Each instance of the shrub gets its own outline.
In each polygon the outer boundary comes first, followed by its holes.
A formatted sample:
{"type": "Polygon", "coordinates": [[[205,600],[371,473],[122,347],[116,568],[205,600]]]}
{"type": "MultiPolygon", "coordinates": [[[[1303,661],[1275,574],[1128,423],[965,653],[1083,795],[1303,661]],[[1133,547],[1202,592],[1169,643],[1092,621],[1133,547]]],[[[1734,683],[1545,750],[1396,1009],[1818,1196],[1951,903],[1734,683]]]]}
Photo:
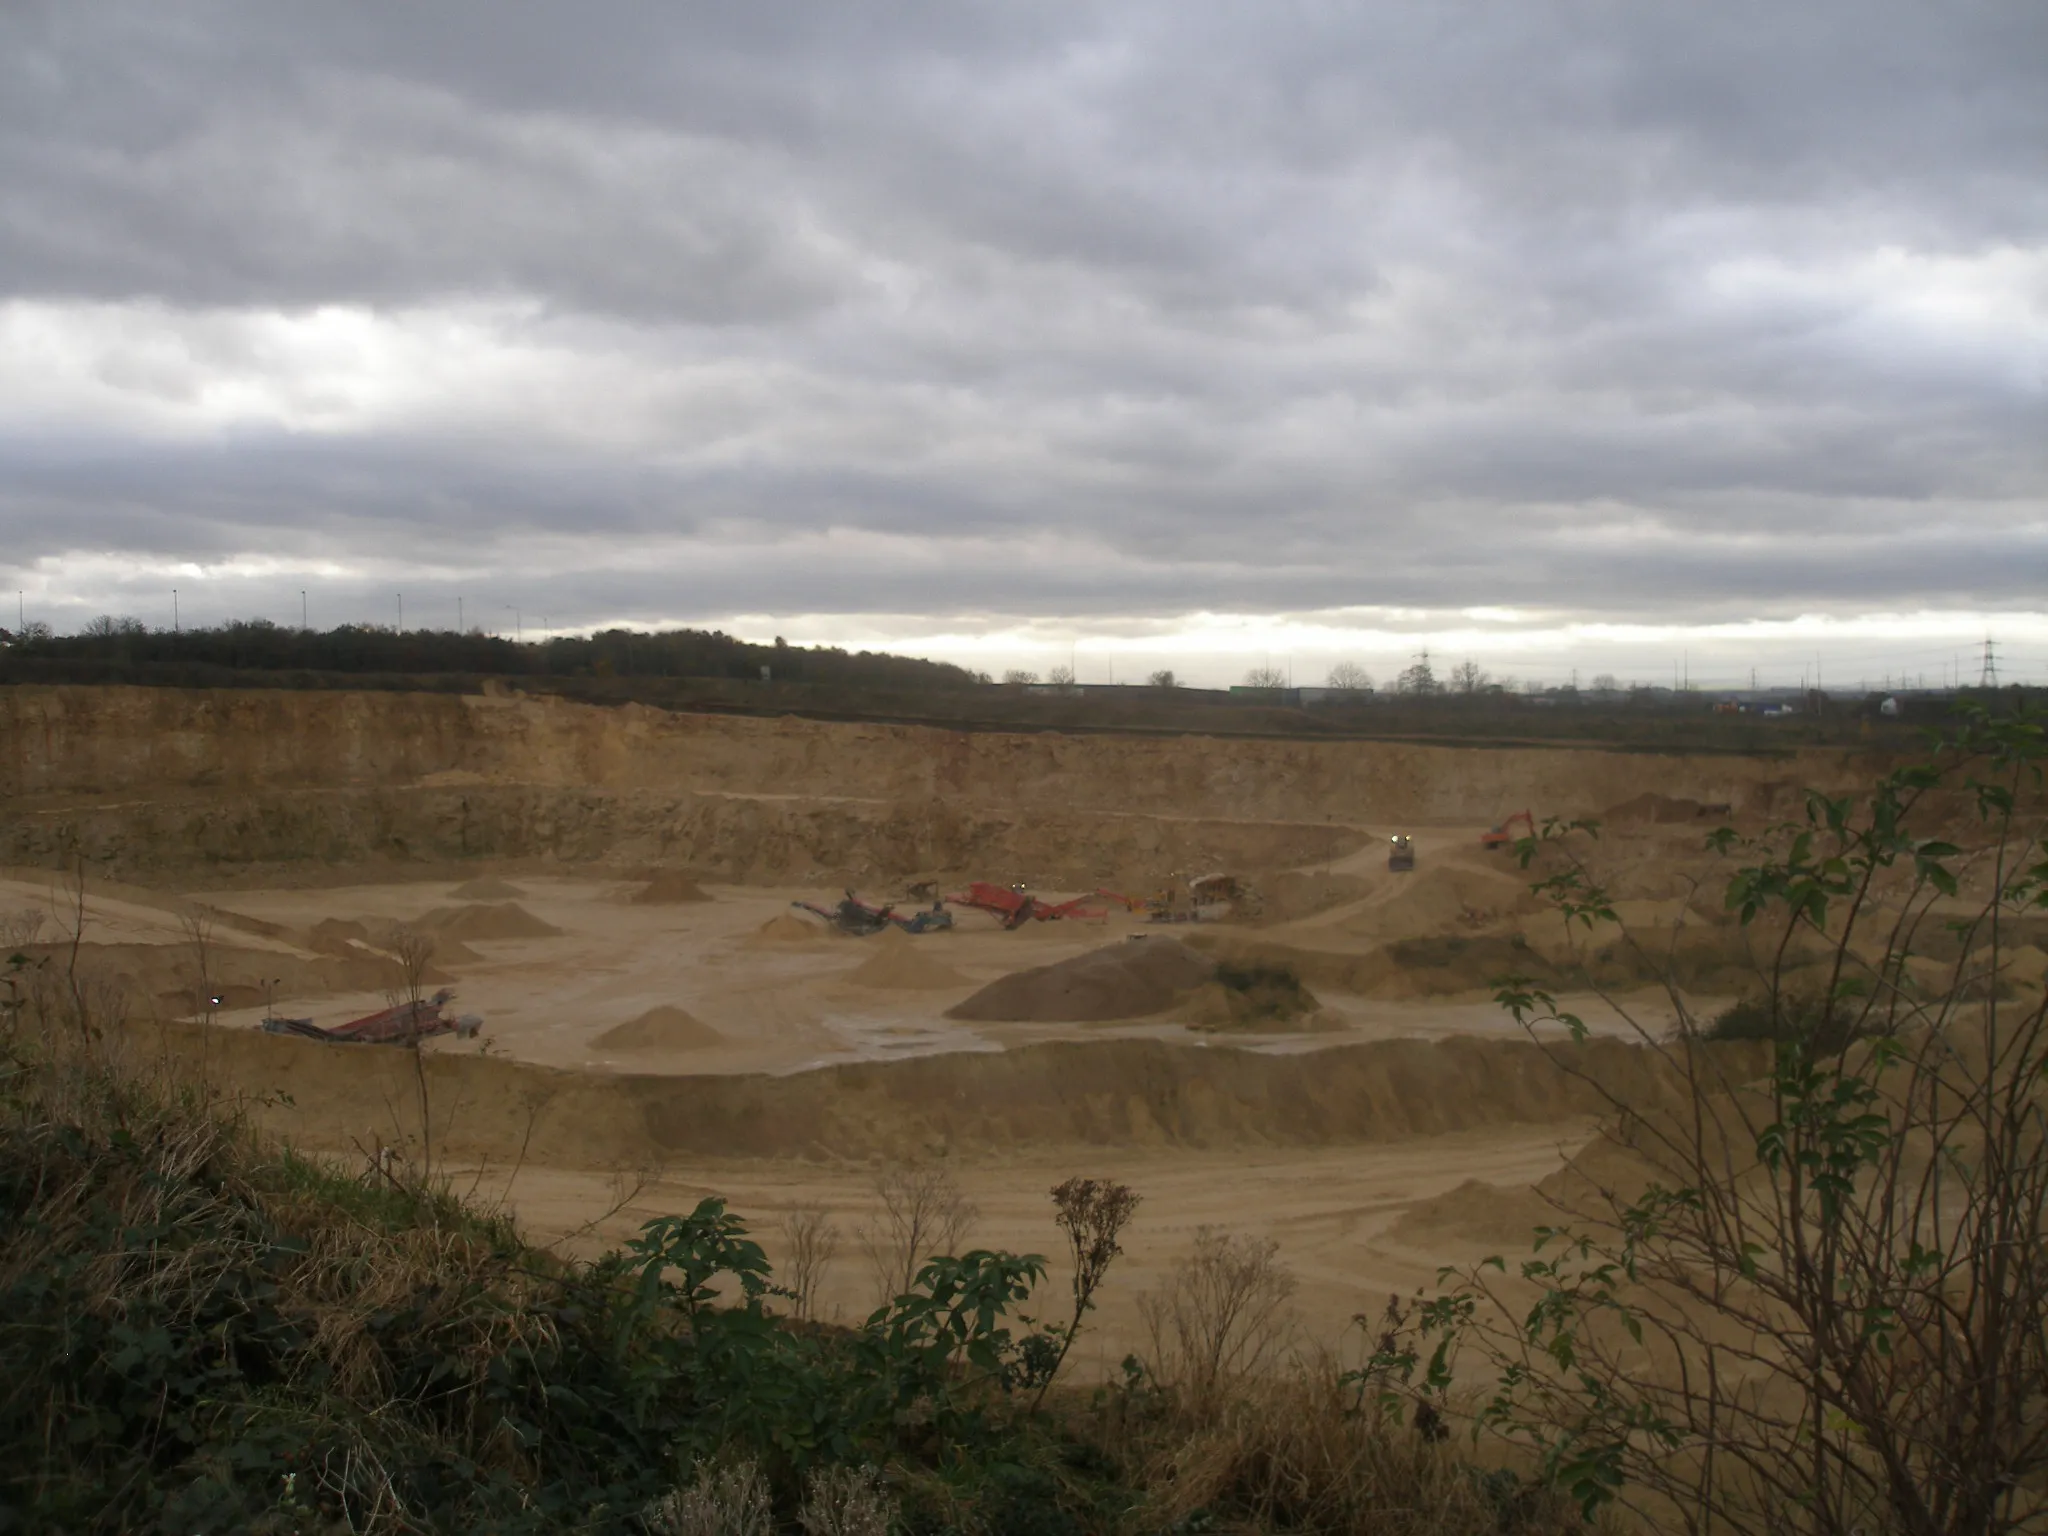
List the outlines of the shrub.
{"type": "MultiPolygon", "coordinates": [[[[2048,907],[2043,730],[2036,719],[1975,714],[1927,760],[1889,773],[1860,796],[1809,794],[1804,818],[1746,840],[1723,828],[1711,846],[1744,859],[1728,880],[1725,901],[1757,946],[1762,1000],[1711,1023],[1696,1019],[1675,983],[1664,994],[1680,1020],[1675,1035],[1637,1021],[1638,1035],[1686,1087],[1679,1113],[1646,1116],[1611,1098],[1622,1174],[1583,1170],[1591,1204],[1562,1211],[1510,1282],[1499,1258],[1464,1272],[1425,1308],[1421,1338],[1384,1343],[1370,1370],[1444,1405],[1464,1349],[1498,1382],[1478,1422],[1528,1447],[1588,1511],[1618,1500],[1654,1524],[1680,1509],[1696,1529],[1837,1536],[1868,1529],[1959,1536],[2043,1528],[2048,1515],[2034,1491],[2048,1476],[2048,1166],[2042,1081],[2048,1078],[2048,994],[2006,996],[1992,986],[2016,925],[2048,907]],[[1944,983],[1914,964],[1918,935],[1945,927],[1960,938],[1944,983]],[[1708,1036],[1762,1038],[1772,1049],[1765,1076],[1751,1081],[1708,1036]],[[1789,979],[1805,949],[1823,953],[1825,985],[1806,992],[1789,979]],[[1974,823],[1971,853],[1939,834],[1974,823]]],[[[1576,843],[1584,828],[1546,827],[1557,872],[1539,884],[1575,936],[1617,929],[1613,905],[1576,843]]],[[[1499,999],[1519,1021],[1585,1035],[1584,1021],[1527,980],[1507,979],[1499,999]]],[[[1633,1022],[1627,998],[1606,1001],[1633,1022]]]]}
{"type": "Polygon", "coordinates": [[[1196,1422],[1206,1421],[1242,1383],[1274,1366],[1293,1327],[1287,1304],[1297,1285],[1291,1270],[1278,1260],[1278,1244],[1204,1226],[1197,1230],[1192,1251],[1176,1263],[1159,1292],[1142,1295],[1138,1305],[1151,1342],[1146,1364],[1153,1379],[1173,1396],[1182,1412],[1196,1422]]]}

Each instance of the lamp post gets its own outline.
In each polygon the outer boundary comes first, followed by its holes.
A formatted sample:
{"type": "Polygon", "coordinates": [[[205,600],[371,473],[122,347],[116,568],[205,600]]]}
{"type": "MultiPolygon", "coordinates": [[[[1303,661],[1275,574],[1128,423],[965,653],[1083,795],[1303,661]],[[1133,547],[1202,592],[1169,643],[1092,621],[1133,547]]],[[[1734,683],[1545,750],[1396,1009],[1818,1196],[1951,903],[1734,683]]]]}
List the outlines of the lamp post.
{"type": "Polygon", "coordinates": [[[301,593],[302,605],[302,632],[309,632],[307,597],[306,589],[302,589],[301,593]]]}
{"type": "Polygon", "coordinates": [[[178,589],[174,587],[172,591],[174,612],[174,635],[181,633],[181,627],[179,609],[178,589]]]}

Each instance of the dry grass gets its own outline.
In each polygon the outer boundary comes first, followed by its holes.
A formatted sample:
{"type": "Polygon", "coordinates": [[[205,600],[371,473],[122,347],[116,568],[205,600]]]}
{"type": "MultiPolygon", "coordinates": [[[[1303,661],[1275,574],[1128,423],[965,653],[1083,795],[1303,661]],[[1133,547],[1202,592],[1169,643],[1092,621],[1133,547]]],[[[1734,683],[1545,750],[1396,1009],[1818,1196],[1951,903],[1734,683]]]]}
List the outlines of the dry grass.
{"type": "Polygon", "coordinates": [[[1175,1411],[1143,1438],[1153,1444],[1137,1480],[1150,1491],[1139,1525],[1146,1530],[1192,1528],[1201,1516],[1233,1522],[1222,1528],[1411,1536],[1538,1536],[1583,1530],[1577,1506],[1508,1472],[1477,1469],[1459,1446],[1430,1439],[1364,1408],[1333,1357],[1298,1359],[1258,1381],[1241,1381],[1196,1420],[1175,1411]]]}

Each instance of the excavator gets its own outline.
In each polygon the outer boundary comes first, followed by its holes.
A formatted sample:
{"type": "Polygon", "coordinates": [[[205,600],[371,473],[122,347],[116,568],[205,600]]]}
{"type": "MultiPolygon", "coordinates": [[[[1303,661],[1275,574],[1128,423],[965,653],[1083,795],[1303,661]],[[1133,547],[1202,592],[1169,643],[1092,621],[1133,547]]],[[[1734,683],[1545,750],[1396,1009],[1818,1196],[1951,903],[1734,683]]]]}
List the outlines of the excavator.
{"type": "Polygon", "coordinates": [[[1535,829],[1531,812],[1526,808],[1509,816],[1501,823],[1482,833],[1479,840],[1483,850],[1509,849],[1516,840],[1509,830],[1519,822],[1528,829],[1528,835],[1535,836],[1535,829]]]}

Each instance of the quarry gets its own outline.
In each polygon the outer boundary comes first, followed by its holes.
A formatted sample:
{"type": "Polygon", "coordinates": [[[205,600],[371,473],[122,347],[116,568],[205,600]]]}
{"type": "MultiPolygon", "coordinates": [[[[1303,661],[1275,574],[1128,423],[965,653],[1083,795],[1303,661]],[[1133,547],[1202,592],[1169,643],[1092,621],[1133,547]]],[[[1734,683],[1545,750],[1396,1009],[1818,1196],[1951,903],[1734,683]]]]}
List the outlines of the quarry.
{"type": "MultiPolygon", "coordinates": [[[[1493,1002],[1500,975],[1543,970],[1565,933],[1511,852],[1481,842],[1512,808],[1603,821],[1602,856],[1630,925],[1671,943],[1687,993],[1708,1011],[1743,991],[1744,970],[1702,842],[1710,824],[1758,825],[1798,810],[1802,785],[1853,785],[1884,766],[1868,754],[1688,755],[1601,749],[1021,733],[683,714],[516,695],[13,687],[0,694],[0,911],[41,913],[35,947],[68,953],[120,994],[131,1050],[179,1056],[293,1145],[345,1158],[400,1154],[422,1135],[407,1053],[264,1033],[263,1019],[289,1015],[326,1027],[382,1009],[402,988],[393,934],[431,936],[420,986],[448,989],[482,1033],[423,1041],[432,1154],[505,1202],[531,1234],[587,1252],[714,1191],[763,1222],[806,1209],[858,1230],[884,1166],[942,1164],[977,1208],[976,1242],[1042,1248],[1042,1189],[1077,1170],[1123,1179],[1148,1201],[1127,1242],[1131,1277],[1088,1342],[1100,1367],[1136,1338],[1129,1298],[1203,1226],[1270,1237],[1298,1275],[1302,1325],[1325,1336],[1465,1251],[1526,1236],[1534,1192],[1593,1137],[1602,1103],[1493,1002]],[[792,904],[853,890],[879,902],[985,880],[1051,894],[1159,891],[1213,870],[1232,870],[1258,898],[1216,921],[1164,926],[1125,904],[1011,930],[969,908],[946,931],[847,937],[792,904]],[[1237,1008],[1209,973],[1218,965],[1285,967],[1303,988],[1292,1009],[1237,1008]],[[1077,961],[1117,971],[1078,1008],[1041,975],[1077,961]],[[1417,867],[1389,870],[1387,838],[1412,836],[1417,867]],[[1149,949],[1153,980],[1122,976],[1149,949]]],[[[1587,1040],[1549,1043],[1622,1092],[1657,1091],[1630,1024],[1586,994],[1587,1040]]],[[[849,1251],[820,1282],[821,1315],[863,1313],[873,1281],[849,1251]]],[[[1606,980],[1654,1025],[1669,1003],[1620,961],[1606,980]]]]}

